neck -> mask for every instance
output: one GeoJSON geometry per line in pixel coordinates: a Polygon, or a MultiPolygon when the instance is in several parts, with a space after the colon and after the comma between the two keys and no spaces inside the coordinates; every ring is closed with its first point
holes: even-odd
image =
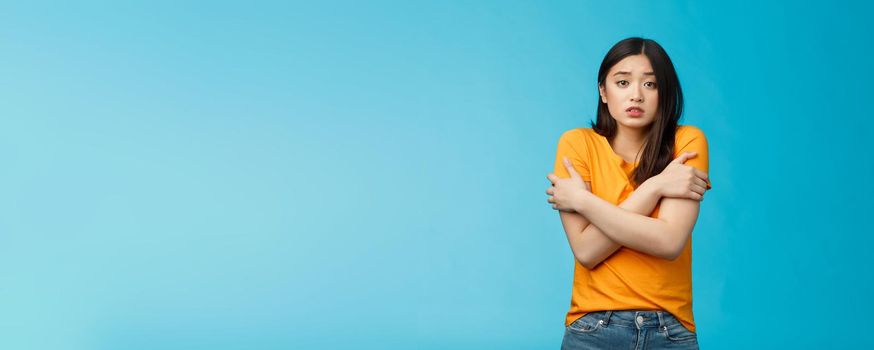
{"type": "Polygon", "coordinates": [[[616,134],[611,142],[614,151],[621,156],[628,162],[632,162],[642,149],[646,139],[648,129],[634,129],[618,126],[616,134]]]}
{"type": "Polygon", "coordinates": [[[614,143],[619,143],[625,146],[629,147],[640,148],[644,144],[647,134],[648,129],[639,129],[627,128],[620,126],[618,126],[616,134],[614,138],[614,143]]]}

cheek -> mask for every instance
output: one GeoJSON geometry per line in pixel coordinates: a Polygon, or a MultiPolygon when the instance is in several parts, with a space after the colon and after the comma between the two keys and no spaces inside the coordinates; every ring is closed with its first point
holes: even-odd
{"type": "Polygon", "coordinates": [[[608,88],[606,98],[608,105],[611,109],[614,108],[621,109],[621,107],[626,98],[626,96],[620,90],[616,89],[612,89],[608,88]]]}
{"type": "Polygon", "coordinates": [[[646,104],[648,110],[656,111],[657,110],[658,102],[658,94],[657,92],[653,92],[648,96],[647,96],[645,104],[646,104]]]}
{"type": "Polygon", "coordinates": [[[658,99],[658,91],[650,91],[646,94],[646,98],[648,105],[649,103],[653,104],[657,103],[658,99]]]}
{"type": "Polygon", "coordinates": [[[618,101],[615,101],[608,98],[608,109],[611,115],[615,117],[616,116],[621,116],[624,111],[623,107],[622,109],[623,104],[618,101]]]}

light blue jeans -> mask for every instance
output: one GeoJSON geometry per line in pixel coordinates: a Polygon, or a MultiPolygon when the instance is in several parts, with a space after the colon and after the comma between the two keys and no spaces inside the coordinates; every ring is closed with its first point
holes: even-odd
{"type": "Polygon", "coordinates": [[[625,350],[672,349],[698,349],[697,335],[686,328],[670,313],[662,311],[643,311],[623,310],[621,311],[609,311],[591,312],[576,320],[566,328],[561,348],[563,350],[588,349],[621,349],[625,350]]]}

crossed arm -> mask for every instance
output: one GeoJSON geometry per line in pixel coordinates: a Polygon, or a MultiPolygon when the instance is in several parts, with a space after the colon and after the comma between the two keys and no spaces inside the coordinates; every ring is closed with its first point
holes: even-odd
{"type": "Polygon", "coordinates": [[[677,258],[686,244],[697,219],[700,203],[706,184],[706,174],[691,167],[682,165],[687,157],[685,153],[673,162],[658,176],[645,181],[620,205],[616,206],[594,195],[566,158],[564,164],[571,178],[561,179],[551,173],[548,177],[553,184],[547,191],[554,209],[560,210],[561,219],[570,245],[577,260],[587,268],[592,269],[622,246],[664,259],[672,260],[677,258]],[[661,202],[658,218],[653,218],[649,216],[658,202],[661,202]]]}
{"type": "MultiPolygon", "coordinates": [[[[589,220],[581,214],[577,212],[560,211],[560,217],[570,245],[576,259],[588,269],[592,269],[623,246],[609,237],[595,225],[591,224],[589,220]]],[[[648,183],[643,183],[617,207],[637,214],[649,215],[654,209],[660,198],[657,192],[650,187],[648,183]]]]}
{"type": "Polygon", "coordinates": [[[675,260],[682,251],[691,233],[698,215],[700,203],[696,200],[676,198],[662,198],[658,217],[654,218],[636,213],[614,205],[590,193],[586,192],[579,207],[575,210],[586,218],[612,240],[616,243],[644,253],[668,260],[675,260]]]}

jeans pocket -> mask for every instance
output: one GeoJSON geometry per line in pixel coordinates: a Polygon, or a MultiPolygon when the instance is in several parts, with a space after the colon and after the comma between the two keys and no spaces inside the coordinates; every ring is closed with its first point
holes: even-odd
{"type": "Polygon", "coordinates": [[[683,324],[678,321],[673,322],[668,322],[663,330],[665,335],[668,340],[675,342],[684,342],[693,341],[697,340],[697,334],[687,329],[683,324]]]}
{"type": "Polygon", "coordinates": [[[584,316],[577,319],[573,323],[565,328],[569,331],[579,333],[591,333],[595,332],[602,327],[603,321],[593,313],[589,313],[584,316]]]}

